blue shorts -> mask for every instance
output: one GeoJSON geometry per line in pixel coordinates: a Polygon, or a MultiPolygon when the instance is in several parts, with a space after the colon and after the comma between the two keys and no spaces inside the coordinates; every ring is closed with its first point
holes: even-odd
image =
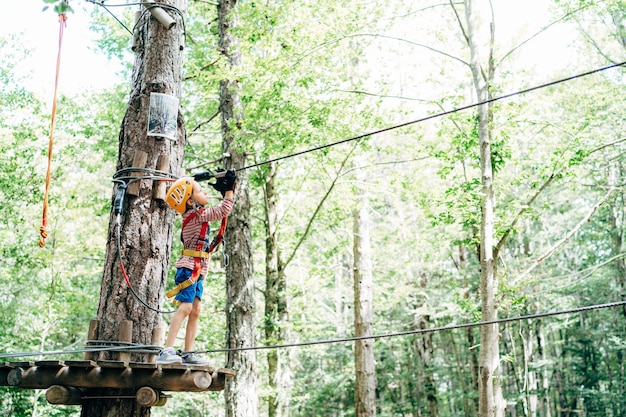
{"type": "MultiPolygon", "coordinates": [[[[182,290],[175,296],[175,300],[176,300],[182,303],[194,303],[195,298],[202,299],[203,291],[203,278],[201,274],[197,280],[194,283],[188,287],[182,290]]],[[[182,267],[177,269],[175,278],[175,282],[178,286],[178,284],[187,280],[191,277],[192,269],[182,267]]]]}

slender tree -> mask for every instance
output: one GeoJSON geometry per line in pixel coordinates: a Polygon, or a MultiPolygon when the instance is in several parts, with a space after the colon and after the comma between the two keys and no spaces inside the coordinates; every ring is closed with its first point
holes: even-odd
{"type": "MultiPolygon", "coordinates": [[[[373,335],[373,288],[372,265],[369,228],[370,224],[368,211],[369,207],[367,194],[363,192],[354,213],[354,266],[353,270],[354,290],[354,324],[356,337],[369,336],[373,335]]],[[[355,367],[355,415],[361,417],[376,417],[376,405],[375,401],[376,385],[374,350],[374,339],[356,340],[354,345],[355,367]]]]}
{"type": "MultiPolygon", "coordinates": [[[[497,288],[496,258],[494,254],[495,240],[495,203],[491,146],[491,132],[490,128],[491,112],[489,103],[477,107],[481,183],[482,191],[480,237],[480,272],[481,316],[482,321],[491,321],[497,319],[497,309],[495,293],[497,288]]],[[[491,91],[495,68],[493,60],[493,47],[494,27],[493,14],[489,0],[465,0],[464,4],[465,8],[466,38],[470,51],[470,67],[477,101],[482,102],[492,98],[491,91]]],[[[503,415],[505,406],[501,390],[500,375],[499,330],[497,324],[481,326],[479,365],[479,417],[495,417],[503,415]]]]}
{"type": "MultiPolygon", "coordinates": [[[[252,255],[249,185],[248,178],[245,171],[239,171],[235,199],[236,203],[227,228],[226,252],[230,260],[226,270],[227,292],[226,306],[227,322],[227,346],[232,349],[251,347],[256,344],[256,334],[254,286],[252,255]]],[[[220,0],[218,7],[218,23],[219,49],[228,63],[227,68],[231,75],[220,82],[220,94],[221,130],[223,138],[223,153],[228,155],[227,168],[243,168],[246,163],[246,151],[243,146],[239,130],[243,116],[240,93],[242,87],[234,73],[241,65],[241,54],[237,37],[234,32],[238,25],[237,0],[220,0]]],[[[231,350],[228,355],[227,365],[237,371],[237,377],[227,383],[225,394],[227,417],[254,417],[258,412],[258,402],[256,390],[256,356],[254,350],[231,350]]]]}
{"type": "MultiPolygon", "coordinates": [[[[287,302],[286,279],[283,262],[280,256],[278,230],[278,222],[276,204],[277,197],[276,190],[276,163],[270,163],[264,184],[265,220],[266,280],[264,326],[266,342],[270,343],[281,344],[289,340],[288,313],[287,302]]],[[[291,385],[291,375],[289,363],[289,349],[271,350],[267,353],[269,390],[268,405],[268,417],[285,416],[289,415],[289,409],[291,385]]]]}

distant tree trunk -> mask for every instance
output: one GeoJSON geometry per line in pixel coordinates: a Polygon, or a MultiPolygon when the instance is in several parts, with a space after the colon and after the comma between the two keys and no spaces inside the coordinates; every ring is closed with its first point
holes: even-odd
{"type": "MultiPolygon", "coordinates": [[[[354,314],[355,336],[359,337],[372,335],[373,307],[373,290],[368,208],[367,197],[363,197],[354,215],[354,314]]],[[[355,341],[355,366],[356,370],[355,387],[355,415],[359,417],[372,417],[376,415],[376,405],[375,401],[376,383],[374,352],[374,339],[369,339],[355,341]]]]}
{"type": "MultiPolygon", "coordinates": [[[[490,105],[486,104],[478,107],[477,111],[482,192],[480,240],[480,267],[481,321],[492,321],[497,319],[495,292],[497,287],[496,274],[496,259],[494,255],[495,239],[495,201],[493,183],[493,170],[491,156],[490,105]]],[[[467,40],[470,50],[470,64],[477,101],[481,102],[491,98],[490,89],[494,74],[493,55],[493,14],[488,0],[465,0],[465,13],[467,29],[467,40]]],[[[505,404],[502,394],[500,378],[499,330],[497,324],[481,326],[479,364],[479,417],[498,417],[504,415],[505,404]]]]}
{"type": "MultiPolygon", "coordinates": [[[[438,417],[438,402],[434,376],[432,371],[433,347],[431,333],[425,333],[416,337],[414,341],[415,347],[423,367],[423,391],[426,397],[427,415],[430,417],[438,417]]],[[[417,329],[427,329],[430,327],[429,322],[429,316],[425,315],[417,315],[413,321],[417,329]]]]}
{"type": "MultiPolygon", "coordinates": [[[[133,71],[133,83],[127,110],[123,120],[119,137],[119,152],[117,169],[130,168],[138,151],[145,153],[145,164],[139,168],[157,169],[157,160],[161,157],[169,157],[169,172],[177,174],[182,164],[186,134],[180,109],[178,114],[176,140],[158,138],[147,136],[150,93],[161,93],[180,98],[184,40],[181,16],[172,12],[172,17],[177,23],[169,30],[152,18],[150,13],[144,13],[137,25],[136,58],[133,71]]],[[[135,195],[127,193],[121,218],[120,237],[120,252],[124,266],[134,290],[153,308],[160,309],[168,276],[168,269],[173,231],[174,212],[162,201],[153,199],[153,192],[157,182],[142,180],[135,195]]],[[[119,334],[120,323],[128,319],[133,323],[132,342],[151,345],[153,329],[160,323],[160,315],[141,304],[128,289],[120,270],[120,261],[117,255],[116,218],[112,205],[105,261],[98,312],[97,340],[121,341],[119,334]]],[[[81,416],[120,417],[150,416],[150,408],[139,407],[133,399],[96,399],[84,401],[81,416]]],[[[94,390],[87,395],[96,396],[115,396],[134,395],[134,392],[121,392],[117,390],[94,390]]],[[[163,0],[163,3],[172,5],[185,14],[187,9],[187,0],[163,0]]],[[[132,356],[132,361],[146,361],[144,353],[132,356]]],[[[101,353],[101,359],[114,359],[113,354],[101,353]]]]}
{"type": "MultiPolygon", "coordinates": [[[[541,369],[541,382],[539,395],[540,401],[540,415],[543,417],[551,417],[550,385],[551,377],[548,366],[544,365],[541,369]]],[[[548,364],[548,354],[546,346],[546,341],[543,326],[541,326],[542,320],[537,321],[536,336],[537,349],[539,360],[544,364],[548,364]]]]}
{"type": "MultiPolygon", "coordinates": [[[[226,252],[230,260],[226,270],[226,284],[227,346],[234,349],[256,346],[255,306],[250,220],[249,181],[246,171],[239,171],[233,212],[229,218],[225,242],[226,252]]],[[[225,387],[226,410],[227,417],[255,417],[258,413],[258,406],[256,388],[256,353],[250,350],[228,352],[227,366],[237,371],[236,377],[229,380],[225,387]]],[[[220,109],[222,117],[223,153],[231,155],[226,168],[243,168],[246,164],[245,151],[237,135],[243,116],[240,94],[241,87],[237,79],[225,79],[220,82],[220,109]]],[[[220,0],[218,6],[218,20],[219,50],[226,58],[230,69],[241,65],[241,55],[238,42],[232,31],[237,25],[237,17],[235,11],[237,4],[236,0],[220,0]]]]}
{"type": "Polygon", "coordinates": [[[535,346],[536,340],[535,333],[539,325],[540,321],[534,322],[528,320],[527,327],[525,323],[521,323],[522,328],[520,332],[522,339],[524,366],[524,385],[526,408],[526,415],[529,417],[537,417],[538,409],[538,396],[539,378],[536,370],[532,364],[539,363],[535,346]]]}
{"type": "MultiPolygon", "coordinates": [[[[278,246],[276,199],[275,181],[276,173],[276,166],[273,162],[269,167],[265,182],[265,209],[266,249],[266,280],[264,324],[266,343],[271,344],[283,344],[289,340],[287,323],[288,319],[288,314],[286,290],[286,278],[278,246]]],[[[268,417],[283,417],[288,415],[291,392],[291,376],[289,356],[290,352],[287,348],[278,350],[271,350],[267,352],[269,389],[268,402],[268,417]]]]}

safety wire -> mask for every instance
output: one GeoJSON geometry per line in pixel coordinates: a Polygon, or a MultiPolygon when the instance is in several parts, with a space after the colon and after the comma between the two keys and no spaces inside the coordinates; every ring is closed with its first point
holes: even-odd
{"type": "Polygon", "coordinates": [[[472,108],[510,98],[530,92],[573,80],[608,70],[626,65],[626,61],[624,61],[571,76],[513,92],[483,101],[471,104],[417,119],[377,130],[327,144],[322,145],[301,151],[267,160],[247,166],[236,169],[236,171],[241,171],[257,167],[287,159],[309,153],[365,138],[411,125],[442,117],[472,108]]]}
{"type": "MultiPolygon", "coordinates": [[[[397,337],[430,333],[500,324],[526,320],[539,319],[553,316],[586,312],[588,311],[622,306],[626,306],[626,300],[586,306],[563,310],[526,315],[478,322],[455,324],[444,326],[373,335],[319,340],[288,344],[260,346],[194,351],[192,352],[203,354],[242,351],[252,351],[311,346],[316,345],[332,344],[397,337]]],[[[128,344],[130,346],[93,348],[80,349],[63,351],[64,350],[36,352],[21,352],[6,354],[0,354],[0,359],[65,354],[108,351],[135,351],[147,353],[154,353],[155,346],[128,344]]]]}
{"type": "Polygon", "coordinates": [[[162,310],[149,305],[135,290],[130,280],[125,268],[121,252],[121,216],[123,209],[125,194],[128,186],[133,182],[147,179],[152,180],[171,181],[176,178],[166,172],[156,170],[140,168],[126,168],[118,171],[113,178],[113,182],[118,184],[114,205],[114,213],[116,217],[116,250],[120,268],[124,280],[131,292],[138,301],[150,310],[160,314],[173,314],[177,310],[162,310]],[[126,175],[127,173],[141,171],[152,175],[137,176],[126,175]]]}
{"type": "MultiPolygon", "coordinates": [[[[132,343],[127,343],[122,346],[122,342],[106,341],[107,342],[97,341],[103,343],[116,344],[120,344],[120,346],[110,346],[88,347],[81,349],[61,350],[57,350],[38,352],[21,352],[0,354],[0,359],[12,359],[26,357],[56,355],[66,355],[82,353],[116,352],[151,353],[157,353],[161,350],[161,346],[151,345],[144,345],[132,343]]],[[[91,341],[87,341],[88,345],[91,341]]]]}
{"type": "Polygon", "coordinates": [[[547,312],[521,316],[470,323],[455,324],[444,326],[422,329],[417,329],[376,335],[360,336],[304,342],[287,344],[249,347],[217,349],[213,350],[199,350],[194,353],[206,354],[209,353],[220,353],[238,351],[251,351],[310,346],[316,345],[331,344],[396,337],[404,336],[439,332],[443,331],[486,326],[519,321],[535,319],[559,315],[578,313],[593,310],[622,306],[626,306],[626,300],[616,302],[587,306],[558,311],[547,312]]]}

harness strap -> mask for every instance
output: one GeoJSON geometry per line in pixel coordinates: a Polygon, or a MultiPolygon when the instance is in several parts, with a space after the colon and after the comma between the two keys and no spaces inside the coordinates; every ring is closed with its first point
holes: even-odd
{"type": "Polygon", "coordinates": [[[180,252],[182,256],[186,256],[202,258],[209,258],[210,254],[209,252],[200,251],[188,249],[184,249],[180,252]]]}
{"type": "MultiPolygon", "coordinates": [[[[199,278],[202,268],[202,264],[201,260],[209,258],[211,254],[223,240],[223,237],[226,229],[227,221],[227,217],[224,217],[221,222],[220,227],[217,234],[211,242],[207,251],[201,251],[204,249],[206,236],[208,229],[208,222],[203,223],[200,233],[200,238],[196,246],[196,250],[184,249],[180,252],[184,256],[190,256],[194,258],[194,268],[190,277],[190,278],[180,283],[165,294],[167,298],[171,298],[184,289],[192,285],[199,278]]],[[[183,223],[182,228],[194,217],[198,214],[194,212],[187,217],[183,223]]],[[[172,304],[179,305],[180,301],[174,299],[172,304]]],[[[182,239],[182,230],[181,231],[181,241],[182,239]]]]}

